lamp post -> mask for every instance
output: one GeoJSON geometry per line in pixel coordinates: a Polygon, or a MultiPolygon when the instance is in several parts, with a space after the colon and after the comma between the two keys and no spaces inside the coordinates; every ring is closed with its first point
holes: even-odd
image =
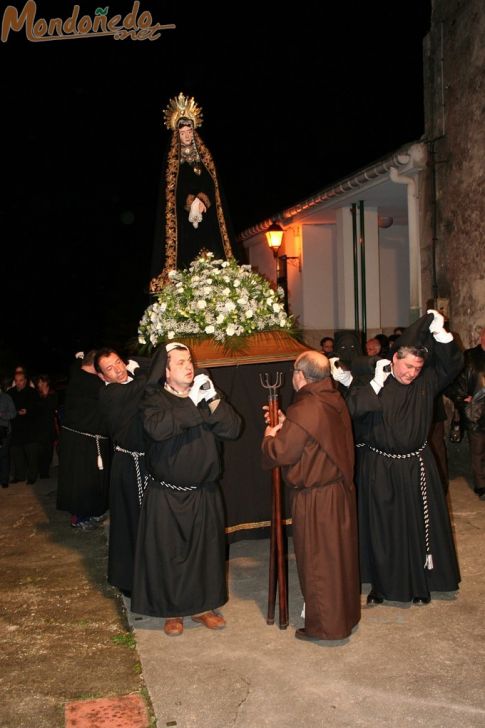
{"type": "Polygon", "coordinates": [[[274,222],[265,233],[268,245],[272,251],[276,262],[276,284],[283,289],[284,297],[284,307],[286,312],[289,313],[287,267],[287,260],[298,260],[301,265],[299,256],[288,256],[285,254],[278,257],[278,253],[281,247],[284,230],[278,223],[274,222]]]}
{"type": "Polygon", "coordinates": [[[269,247],[273,252],[275,259],[279,258],[278,257],[278,252],[281,246],[284,231],[282,227],[278,223],[274,222],[272,224],[265,233],[267,241],[269,247]]]}

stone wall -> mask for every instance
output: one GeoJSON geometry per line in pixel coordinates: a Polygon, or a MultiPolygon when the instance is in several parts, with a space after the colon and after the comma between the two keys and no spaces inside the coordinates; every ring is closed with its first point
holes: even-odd
{"type": "Polygon", "coordinates": [[[430,165],[420,192],[423,212],[422,229],[422,267],[423,301],[438,297],[449,299],[450,328],[458,333],[465,347],[477,344],[477,334],[485,324],[485,94],[485,6],[482,0],[433,0],[430,32],[424,43],[425,133],[430,153],[430,165]],[[436,274],[433,276],[433,246],[436,251],[434,258],[436,274]]]}

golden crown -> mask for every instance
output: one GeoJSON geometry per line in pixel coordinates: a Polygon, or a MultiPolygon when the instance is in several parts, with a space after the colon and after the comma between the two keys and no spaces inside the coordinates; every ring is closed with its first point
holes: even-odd
{"type": "Polygon", "coordinates": [[[194,129],[202,125],[203,116],[202,115],[202,109],[198,106],[193,97],[186,97],[182,92],[178,96],[171,99],[167,107],[164,111],[165,124],[168,129],[176,130],[180,118],[188,118],[193,122],[194,129]]]}

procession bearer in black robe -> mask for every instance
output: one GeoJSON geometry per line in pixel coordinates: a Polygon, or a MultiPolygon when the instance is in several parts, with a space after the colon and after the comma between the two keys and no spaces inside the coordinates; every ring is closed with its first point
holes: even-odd
{"type": "Polygon", "coordinates": [[[127,365],[115,350],[108,348],[98,349],[94,362],[97,372],[106,385],[100,392],[100,405],[103,412],[113,446],[113,455],[111,468],[109,509],[110,515],[108,568],[108,582],[118,588],[127,596],[131,595],[133,576],[133,566],[139,516],[145,480],[144,445],[143,427],[139,407],[146,383],[150,360],[130,360],[127,365]]]}
{"type": "Polygon", "coordinates": [[[147,437],[145,461],[149,477],[140,517],[131,608],[136,613],[165,618],[164,631],[169,637],[183,633],[183,618],[187,616],[211,629],[221,629],[225,624],[223,616],[215,611],[226,602],[228,597],[225,570],[224,508],[219,483],[221,472],[220,441],[235,439],[239,435],[241,419],[215,388],[207,374],[201,373],[194,377],[194,367],[189,349],[184,345],[173,342],[159,348],[152,361],[152,368],[142,405],[144,427],[147,437]]]}
{"type": "Polygon", "coordinates": [[[443,316],[433,310],[410,326],[396,343],[397,349],[391,361],[383,359],[376,362],[374,377],[369,384],[354,386],[351,373],[333,367],[333,378],[350,387],[347,397],[350,412],[356,423],[365,422],[365,427],[359,427],[361,452],[360,464],[357,478],[361,579],[373,586],[367,598],[367,604],[379,604],[386,600],[428,604],[432,590],[450,592],[458,589],[460,577],[447,507],[438,470],[431,450],[426,441],[432,419],[434,399],[455,377],[463,365],[463,358],[451,334],[445,331],[443,316]]]}

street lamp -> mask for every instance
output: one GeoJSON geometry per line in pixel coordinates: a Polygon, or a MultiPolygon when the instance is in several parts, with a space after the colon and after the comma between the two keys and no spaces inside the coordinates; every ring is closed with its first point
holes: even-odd
{"type": "Polygon", "coordinates": [[[284,229],[274,221],[265,233],[268,246],[272,251],[276,262],[276,284],[283,289],[284,297],[284,306],[287,313],[289,312],[288,297],[287,260],[298,260],[301,265],[299,256],[287,256],[286,254],[278,256],[279,249],[281,248],[284,229]]]}
{"type": "Polygon", "coordinates": [[[273,252],[274,257],[277,258],[278,256],[278,252],[281,246],[284,231],[282,227],[278,223],[274,222],[270,226],[265,233],[267,241],[269,247],[273,252]]]}

